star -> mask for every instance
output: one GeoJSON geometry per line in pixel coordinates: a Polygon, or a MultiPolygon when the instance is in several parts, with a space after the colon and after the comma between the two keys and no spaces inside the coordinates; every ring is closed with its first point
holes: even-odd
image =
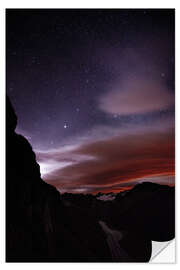
{"type": "Polygon", "coordinates": [[[64,124],[64,129],[66,129],[68,127],[67,124],[64,124]]]}
{"type": "Polygon", "coordinates": [[[86,67],[85,69],[85,73],[88,73],[89,71],[86,67]]]}

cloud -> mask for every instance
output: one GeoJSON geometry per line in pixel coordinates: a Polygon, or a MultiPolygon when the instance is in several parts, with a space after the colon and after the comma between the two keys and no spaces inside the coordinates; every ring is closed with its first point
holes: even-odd
{"type": "Polygon", "coordinates": [[[43,179],[54,186],[62,192],[68,191],[71,192],[90,192],[122,190],[134,185],[138,182],[143,181],[147,181],[153,179],[159,183],[169,183],[173,181],[174,169],[174,129],[168,129],[165,131],[155,131],[143,133],[124,134],[112,137],[102,140],[98,140],[93,142],[89,142],[75,147],[68,151],[61,149],[54,151],[42,152],[36,153],[39,162],[41,167],[41,161],[45,164],[60,164],[48,173],[44,174],[43,179]],[[67,166],[61,166],[61,164],[65,165],[65,161],[67,166]]]}
{"type": "Polygon", "coordinates": [[[174,104],[174,94],[168,90],[164,83],[159,80],[158,81],[151,79],[146,79],[137,78],[126,81],[126,83],[120,83],[113,86],[111,90],[100,97],[99,102],[99,108],[107,113],[114,114],[125,115],[150,113],[168,109],[168,108],[174,104]]]}

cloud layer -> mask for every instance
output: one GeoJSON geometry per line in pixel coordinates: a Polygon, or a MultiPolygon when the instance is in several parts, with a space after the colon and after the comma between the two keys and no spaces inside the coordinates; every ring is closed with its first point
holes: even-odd
{"type": "Polygon", "coordinates": [[[123,115],[137,114],[141,114],[155,112],[162,110],[168,109],[172,105],[174,104],[174,95],[168,90],[164,84],[159,81],[153,80],[136,78],[127,82],[123,84],[118,84],[114,85],[110,91],[100,97],[99,101],[99,105],[100,109],[107,113],[123,115]]]}
{"type": "Polygon", "coordinates": [[[52,168],[43,175],[44,180],[53,185],[62,192],[66,191],[73,192],[92,192],[105,191],[103,192],[122,190],[134,185],[138,182],[146,181],[156,179],[156,182],[163,183],[173,184],[174,166],[174,133],[173,129],[168,129],[165,131],[150,132],[138,134],[120,135],[103,140],[99,140],[80,145],[73,149],[68,151],[61,149],[55,151],[41,152],[37,153],[38,162],[52,168]]]}

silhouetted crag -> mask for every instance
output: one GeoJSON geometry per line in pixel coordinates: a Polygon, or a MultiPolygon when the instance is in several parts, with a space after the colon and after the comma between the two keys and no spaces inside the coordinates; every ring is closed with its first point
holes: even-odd
{"type": "Polygon", "coordinates": [[[145,238],[155,241],[167,241],[173,239],[175,235],[175,192],[174,187],[165,186],[153,183],[143,183],[137,185],[131,190],[127,194],[127,195],[120,199],[119,196],[113,201],[113,206],[111,206],[112,212],[104,219],[113,227],[117,229],[125,228],[130,231],[136,231],[136,233],[143,234],[145,238]]]}
{"type": "Polygon", "coordinates": [[[160,241],[166,241],[174,238],[175,216],[174,188],[150,183],[144,183],[136,186],[131,190],[125,193],[121,193],[117,194],[114,200],[108,201],[99,200],[100,193],[96,196],[91,195],[61,194],[53,187],[41,180],[39,166],[36,161],[34,153],[31,146],[24,137],[15,133],[15,129],[17,124],[17,119],[9,99],[7,99],[6,112],[6,214],[6,260],[9,262],[34,262],[39,261],[44,262],[48,261],[61,262],[101,262],[105,261],[132,262],[142,262],[149,261],[151,254],[151,240],[160,241]]]}
{"type": "Polygon", "coordinates": [[[17,119],[9,100],[7,98],[6,111],[6,119],[7,123],[6,128],[6,195],[6,259],[8,262],[21,261],[84,261],[111,261],[111,254],[106,241],[106,236],[97,220],[84,211],[76,207],[67,207],[62,203],[61,196],[57,190],[43,181],[40,177],[40,171],[30,144],[24,137],[15,133],[15,128],[17,123],[17,119]]]}

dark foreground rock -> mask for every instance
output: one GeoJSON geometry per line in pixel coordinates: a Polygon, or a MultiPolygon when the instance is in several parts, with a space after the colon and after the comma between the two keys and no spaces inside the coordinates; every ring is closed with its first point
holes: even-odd
{"type": "Polygon", "coordinates": [[[151,240],[158,241],[167,241],[174,238],[174,226],[175,222],[174,209],[174,188],[150,183],[145,183],[137,186],[130,191],[123,197],[122,193],[117,194],[115,199],[111,201],[103,201],[92,195],[80,195],[66,194],[62,195],[53,187],[42,180],[40,176],[40,170],[35,158],[35,155],[29,142],[22,136],[15,133],[15,129],[17,124],[17,119],[9,99],[7,99],[6,112],[6,262],[13,262],[110,262],[114,261],[123,262],[144,262],[149,261],[151,254],[151,240]]]}
{"type": "Polygon", "coordinates": [[[55,188],[43,181],[40,177],[40,171],[30,144],[24,137],[15,133],[14,131],[17,121],[15,114],[9,100],[7,98],[6,113],[7,118],[6,133],[6,226],[6,261],[11,262],[60,261],[65,261],[69,262],[76,261],[111,261],[111,254],[106,240],[106,236],[100,225],[95,217],[91,217],[86,211],[75,206],[70,207],[66,207],[61,200],[61,196],[55,188]]]}

